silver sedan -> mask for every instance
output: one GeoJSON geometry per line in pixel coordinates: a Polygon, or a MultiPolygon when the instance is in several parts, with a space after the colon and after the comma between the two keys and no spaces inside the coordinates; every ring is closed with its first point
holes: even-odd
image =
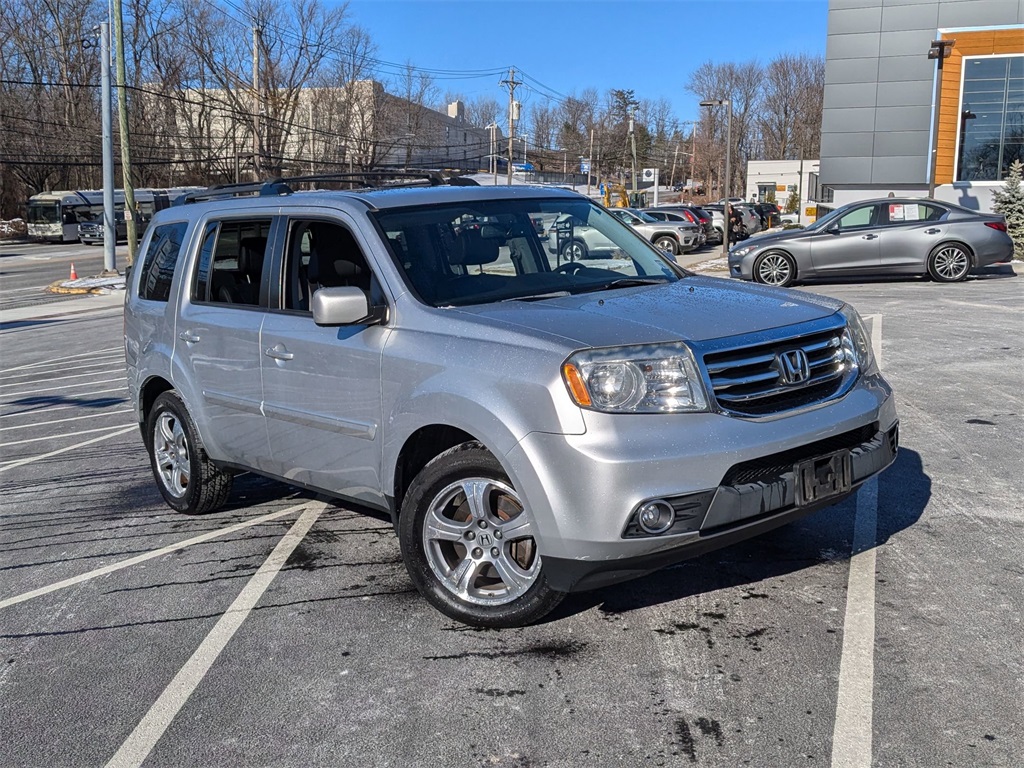
{"type": "Polygon", "coordinates": [[[756,237],[735,246],[729,252],[730,276],[778,286],[787,286],[800,279],[839,277],[849,275],[927,275],[939,282],[961,281],[975,268],[1008,261],[1012,258],[1013,248],[1003,217],[974,211],[956,205],[927,199],[885,198],[848,204],[831,212],[806,228],[756,237]]]}

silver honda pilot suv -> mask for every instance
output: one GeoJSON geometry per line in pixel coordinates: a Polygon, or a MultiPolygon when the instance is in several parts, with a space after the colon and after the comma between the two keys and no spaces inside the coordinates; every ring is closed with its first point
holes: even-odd
{"type": "Polygon", "coordinates": [[[423,595],[442,612],[465,623],[496,627],[523,625],[546,615],[567,593],[622,581],[770,529],[844,498],[895,460],[899,428],[892,393],[876,366],[869,338],[855,310],[830,298],[691,275],[597,203],[569,191],[527,187],[433,186],[378,187],[360,191],[297,191],[281,184],[209,190],[156,215],[146,234],[125,302],[125,342],[129,388],[159,490],[171,508],[193,515],[210,511],[227,501],[234,472],[251,471],[390,513],[410,577],[423,595]],[[600,232],[615,247],[601,258],[573,259],[574,222],[600,232]]]}

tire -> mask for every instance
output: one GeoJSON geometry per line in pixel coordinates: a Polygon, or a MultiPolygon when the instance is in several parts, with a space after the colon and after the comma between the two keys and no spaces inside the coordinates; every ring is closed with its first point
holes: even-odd
{"type": "Polygon", "coordinates": [[[399,538],[404,563],[419,592],[440,612],[463,623],[482,627],[501,628],[523,626],[541,619],[560,603],[565,594],[548,587],[534,536],[534,524],[498,461],[479,442],[466,442],[448,450],[431,460],[413,480],[402,503],[399,525],[399,538]]]}
{"type": "Polygon", "coordinates": [[[665,251],[674,256],[679,253],[679,247],[677,241],[672,237],[668,235],[660,235],[654,241],[654,245],[661,250],[665,251]]]}
{"type": "Polygon", "coordinates": [[[972,264],[971,255],[964,246],[954,243],[947,243],[938,246],[930,253],[927,262],[927,270],[930,277],[937,282],[951,283],[964,280],[970,271],[972,264]]]}
{"type": "Polygon", "coordinates": [[[209,460],[195,425],[184,404],[176,392],[172,390],[159,394],[147,418],[145,429],[146,444],[157,485],[165,501],[172,509],[186,514],[195,515],[214,511],[226,502],[231,489],[233,475],[219,469],[209,460]]]}
{"type": "Polygon", "coordinates": [[[756,260],[753,267],[753,277],[756,282],[777,287],[786,287],[792,285],[796,278],[796,264],[790,255],[781,251],[768,251],[756,260]]]}
{"type": "Polygon", "coordinates": [[[575,261],[583,260],[589,258],[589,252],[585,243],[582,240],[574,239],[563,246],[561,255],[563,259],[575,261]]]}

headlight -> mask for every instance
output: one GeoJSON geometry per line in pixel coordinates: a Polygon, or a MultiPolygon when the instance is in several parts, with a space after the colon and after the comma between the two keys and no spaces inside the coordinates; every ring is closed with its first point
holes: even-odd
{"type": "Polygon", "coordinates": [[[685,344],[652,345],[586,350],[572,354],[562,366],[562,375],[571,397],[581,407],[608,413],[656,413],[708,411],[707,398],[691,352],[685,344]]]}
{"type": "Polygon", "coordinates": [[[840,311],[847,323],[847,328],[844,334],[844,343],[855,356],[855,361],[862,373],[872,373],[877,371],[877,367],[873,352],[871,338],[864,326],[863,321],[855,309],[847,305],[840,311]]]}
{"type": "Polygon", "coordinates": [[[729,255],[736,258],[741,258],[754,250],[755,250],[755,246],[745,246],[730,250],[729,255]]]}

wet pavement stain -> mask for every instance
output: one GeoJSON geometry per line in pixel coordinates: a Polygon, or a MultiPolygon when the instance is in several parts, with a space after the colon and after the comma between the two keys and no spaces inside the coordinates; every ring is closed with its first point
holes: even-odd
{"type": "Polygon", "coordinates": [[[969,419],[964,422],[968,424],[986,425],[997,426],[996,422],[991,421],[983,419],[969,419]]]}
{"type": "Polygon", "coordinates": [[[717,746],[721,747],[724,746],[724,736],[719,721],[704,717],[697,718],[696,724],[703,735],[710,736],[714,738],[717,746]]]}
{"type": "Polygon", "coordinates": [[[679,748],[681,752],[687,756],[692,763],[697,763],[696,746],[689,725],[684,718],[677,718],[675,725],[675,743],[679,748]]]}
{"type": "Polygon", "coordinates": [[[518,689],[508,690],[504,690],[493,688],[483,689],[485,688],[476,688],[471,690],[475,693],[484,695],[495,698],[502,697],[508,697],[521,696],[526,694],[525,690],[518,689]]]}

